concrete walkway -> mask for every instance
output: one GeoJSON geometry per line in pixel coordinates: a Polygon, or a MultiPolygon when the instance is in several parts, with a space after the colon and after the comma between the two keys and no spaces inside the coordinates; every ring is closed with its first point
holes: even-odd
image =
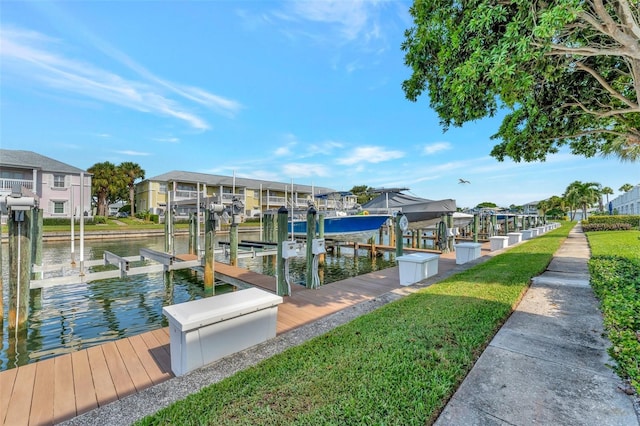
{"type": "Polygon", "coordinates": [[[603,336],[602,316],[590,286],[587,264],[590,254],[587,240],[579,224],[571,232],[568,239],[555,254],[547,270],[537,277],[516,310],[490,343],[436,422],[438,426],[461,425],[588,425],[637,426],[639,421],[631,398],[617,387],[623,383],[608,365],[613,363],[605,351],[610,344],[603,336]]]}

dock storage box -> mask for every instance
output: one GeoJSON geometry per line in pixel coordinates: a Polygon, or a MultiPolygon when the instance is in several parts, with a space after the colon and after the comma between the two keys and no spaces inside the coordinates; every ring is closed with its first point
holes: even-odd
{"type": "Polygon", "coordinates": [[[522,233],[520,232],[511,232],[507,234],[507,235],[509,239],[508,243],[510,247],[511,246],[521,242],[522,240],[522,233]]]}
{"type": "Polygon", "coordinates": [[[250,347],[276,336],[277,312],[278,305],[284,301],[281,297],[256,288],[251,288],[207,298],[164,307],[163,312],[169,321],[171,365],[173,373],[177,376],[181,376],[193,370],[208,364],[223,357],[250,347]]]}
{"type": "Polygon", "coordinates": [[[435,254],[421,253],[414,253],[412,254],[396,257],[399,267],[400,285],[411,285],[438,273],[438,267],[439,255],[435,254]]]}
{"type": "Polygon", "coordinates": [[[493,236],[495,237],[490,237],[490,250],[493,251],[499,250],[508,247],[509,243],[509,237],[507,236],[493,236]]]}
{"type": "Polygon", "coordinates": [[[467,243],[460,243],[454,245],[456,252],[456,264],[463,264],[481,257],[481,243],[475,243],[469,242],[467,243]]]}
{"type": "Polygon", "coordinates": [[[530,229],[526,230],[523,230],[522,233],[522,238],[523,240],[527,240],[532,239],[533,235],[534,237],[532,230],[530,229]]]}

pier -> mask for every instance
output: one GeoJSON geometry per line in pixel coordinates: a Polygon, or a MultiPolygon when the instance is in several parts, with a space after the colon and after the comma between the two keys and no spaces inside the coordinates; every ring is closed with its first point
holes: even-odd
{"type": "MultiPolygon", "coordinates": [[[[149,332],[0,372],[0,423],[15,425],[58,423],[174,377],[170,368],[168,328],[163,328],[149,332]]],[[[292,286],[292,296],[285,296],[284,303],[279,306],[277,320],[277,333],[281,334],[346,308],[400,288],[398,267],[394,267],[324,285],[315,290],[297,285],[292,286]]],[[[273,292],[277,289],[275,278],[217,262],[214,270],[224,279],[234,279],[273,292]]],[[[438,277],[455,267],[455,253],[440,256],[438,277]]],[[[489,254],[488,243],[483,245],[483,254],[489,254]]]]}

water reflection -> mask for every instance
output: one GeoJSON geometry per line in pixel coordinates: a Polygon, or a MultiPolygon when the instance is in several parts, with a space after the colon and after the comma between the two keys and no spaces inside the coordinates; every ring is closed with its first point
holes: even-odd
{"type": "MultiPolygon", "coordinates": [[[[0,371],[125,337],[167,326],[167,320],[162,314],[162,307],[205,297],[201,275],[191,270],[179,270],[103,280],[94,282],[63,285],[31,291],[28,328],[9,333],[6,317],[2,329],[2,348],[0,354],[0,371]]],[[[342,249],[340,255],[327,255],[324,266],[319,272],[322,283],[335,281],[374,270],[387,268],[394,265],[391,255],[370,259],[365,252],[355,253],[351,250],[342,249]]],[[[164,249],[164,239],[162,237],[113,241],[85,241],[85,260],[100,259],[106,250],[121,256],[131,256],[139,254],[140,247],[158,250],[164,249]]],[[[51,265],[71,262],[70,247],[68,243],[45,243],[43,249],[43,265],[51,265]]],[[[275,275],[275,256],[251,258],[239,259],[238,266],[269,275],[275,275]]],[[[290,259],[290,268],[292,283],[305,284],[306,264],[304,257],[290,259]]],[[[3,256],[3,270],[5,317],[8,311],[8,256],[3,256]]],[[[188,237],[176,238],[176,253],[186,252],[188,245],[188,237]]],[[[233,286],[216,284],[216,294],[235,290],[233,286]]],[[[259,240],[257,235],[242,235],[243,239],[259,240]]],[[[215,256],[218,261],[229,262],[222,256],[215,256]]]]}

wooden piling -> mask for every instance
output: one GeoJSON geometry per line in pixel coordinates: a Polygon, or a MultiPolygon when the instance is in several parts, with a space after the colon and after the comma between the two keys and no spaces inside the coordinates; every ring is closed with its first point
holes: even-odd
{"type": "Polygon", "coordinates": [[[42,235],[43,225],[43,209],[34,208],[32,209],[31,228],[32,259],[31,276],[32,279],[41,279],[43,274],[42,272],[33,272],[33,265],[42,267],[43,239],[42,235]]]}
{"type": "Polygon", "coordinates": [[[238,224],[235,218],[238,215],[233,215],[229,236],[230,240],[230,266],[237,266],[238,252],[238,224]]]}
{"type": "Polygon", "coordinates": [[[29,298],[32,253],[31,238],[31,221],[32,211],[23,211],[11,211],[8,218],[9,240],[9,305],[8,320],[10,329],[22,328],[27,325],[29,298]]]}
{"type": "Polygon", "coordinates": [[[214,255],[215,233],[215,227],[214,212],[208,208],[205,212],[205,236],[204,277],[203,275],[205,294],[210,295],[214,295],[214,255]]]}
{"type": "Polygon", "coordinates": [[[306,244],[306,287],[312,289],[310,288],[314,288],[313,279],[313,255],[312,250],[313,240],[315,237],[316,215],[317,212],[313,206],[310,206],[307,212],[307,221],[306,244]]]}
{"type": "Polygon", "coordinates": [[[277,294],[281,296],[288,296],[289,292],[285,277],[284,259],[282,258],[284,241],[287,240],[287,235],[288,211],[286,207],[283,206],[279,208],[277,216],[277,272],[276,276],[277,280],[277,294]]]}
{"type": "MultiPolygon", "coordinates": [[[[2,276],[3,276],[3,266],[2,268],[3,261],[2,238],[1,225],[0,227],[0,327],[2,327],[4,320],[4,284],[2,276]]],[[[0,213],[0,223],[1,221],[1,211],[0,213]]]]}
{"type": "Polygon", "coordinates": [[[396,240],[396,258],[402,256],[403,254],[403,237],[402,239],[403,232],[400,226],[400,220],[403,216],[403,214],[402,213],[398,213],[395,218],[395,235],[397,235],[396,240]]]}
{"type": "MultiPolygon", "coordinates": [[[[324,240],[324,223],[325,215],[321,213],[318,216],[318,238],[324,240]]],[[[323,254],[318,255],[318,265],[320,266],[324,265],[325,261],[325,253],[321,253],[323,254]]]]}
{"type": "Polygon", "coordinates": [[[189,220],[189,240],[188,253],[194,255],[197,251],[197,229],[196,214],[191,212],[189,220]]]}

